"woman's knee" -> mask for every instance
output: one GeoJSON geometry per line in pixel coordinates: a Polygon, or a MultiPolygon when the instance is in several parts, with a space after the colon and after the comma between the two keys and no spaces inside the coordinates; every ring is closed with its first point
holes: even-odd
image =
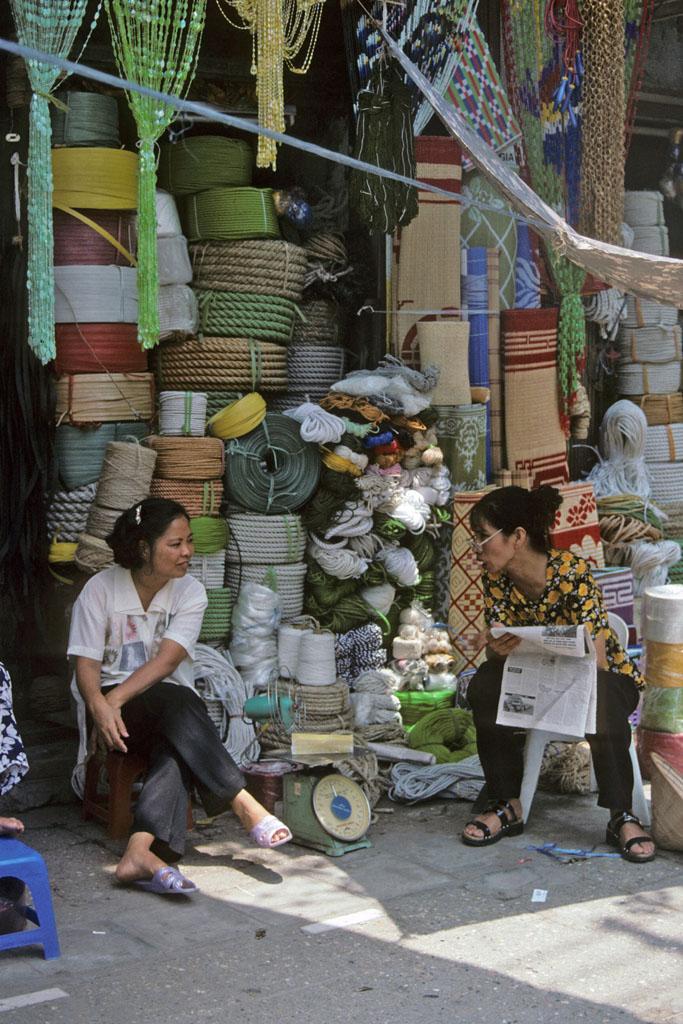
{"type": "Polygon", "coordinates": [[[502,680],[504,662],[494,659],[486,661],[480,666],[468,685],[467,692],[467,700],[475,714],[481,709],[498,702],[502,680]]]}

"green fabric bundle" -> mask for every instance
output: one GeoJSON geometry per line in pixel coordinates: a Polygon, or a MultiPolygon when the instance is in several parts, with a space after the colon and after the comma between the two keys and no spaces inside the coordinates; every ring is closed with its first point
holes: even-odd
{"type": "Polygon", "coordinates": [[[410,748],[434,754],[438,763],[454,763],[476,754],[476,732],[472,719],[471,712],[457,708],[449,708],[428,713],[418,721],[408,735],[410,748]]]}

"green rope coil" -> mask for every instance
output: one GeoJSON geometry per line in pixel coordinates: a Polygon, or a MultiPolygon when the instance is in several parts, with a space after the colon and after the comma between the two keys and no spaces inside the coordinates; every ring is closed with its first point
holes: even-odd
{"type": "Polygon", "coordinates": [[[190,525],[193,536],[194,547],[197,554],[213,554],[219,551],[226,549],[229,541],[229,532],[226,520],[218,517],[201,516],[191,518],[190,525]]]}
{"type": "Polygon", "coordinates": [[[400,521],[389,516],[384,513],[377,513],[374,518],[374,529],[377,534],[384,539],[389,540],[401,540],[407,532],[407,527],[400,521]]]}
{"type": "Polygon", "coordinates": [[[251,184],[254,161],[251,146],[243,140],[231,139],[219,136],[193,136],[174,143],[167,143],[161,146],[158,173],[159,186],[176,196],[184,196],[216,187],[247,186],[251,184]]]}
{"type": "Polygon", "coordinates": [[[412,726],[425,716],[437,711],[452,708],[456,696],[452,690],[440,690],[438,691],[398,691],[396,695],[401,705],[401,716],[405,727],[412,726]]]}
{"type": "Polygon", "coordinates": [[[420,718],[409,732],[409,744],[411,748],[434,754],[438,763],[454,763],[476,754],[476,732],[473,722],[471,712],[462,709],[450,707],[435,711],[420,718]]]}
{"type": "Polygon", "coordinates": [[[53,142],[54,146],[80,147],[99,147],[116,149],[120,146],[118,105],[115,97],[102,94],[71,90],[57,94],[65,109],[60,106],[52,106],[51,113],[53,142]]]}
{"type": "Polygon", "coordinates": [[[337,579],[326,572],[312,560],[308,564],[308,568],[305,585],[306,591],[307,612],[317,618],[320,614],[325,615],[342,599],[350,596],[355,593],[358,587],[358,581],[353,579],[343,580],[337,579]]]}
{"type": "Polygon", "coordinates": [[[197,290],[196,294],[198,303],[202,333],[209,336],[252,338],[286,344],[291,340],[297,311],[297,305],[290,300],[277,296],[225,291],[197,290]]]}
{"type": "Polygon", "coordinates": [[[413,535],[406,539],[406,545],[411,551],[421,574],[433,568],[436,558],[436,543],[432,537],[425,532],[417,535],[413,535]]]}
{"type": "Polygon", "coordinates": [[[199,641],[204,643],[213,642],[227,641],[230,633],[232,606],[233,602],[230,588],[215,588],[206,591],[208,602],[199,636],[199,641]]]}
{"type": "Polygon", "coordinates": [[[269,413],[258,427],[245,436],[231,440],[226,446],[226,460],[225,483],[226,493],[233,502],[252,511],[264,513],[280,513],[294,511],[306,503],[317,488],[320,471],[320,458],[316,447],[301,440],[298,424],[290,418],[276,413],[269,413]]]}
{"type": "Polygon", "coordinates": [[[184,234],[189,241],[208,240],[234,240],[248,238],[280,238],[280,230],[271,189],[259,189],[250,187],[230,188],[211,188],[180,200],[179,208],[184,234]]]}
{"type": "Polygon", "coordinates": [[[329,490],[319,487],[311,501],[302,513],[302,519],[307,529],[323,538],[325,533],[329,529],[338,514],[344,506],[346,498],[329,490]]]}

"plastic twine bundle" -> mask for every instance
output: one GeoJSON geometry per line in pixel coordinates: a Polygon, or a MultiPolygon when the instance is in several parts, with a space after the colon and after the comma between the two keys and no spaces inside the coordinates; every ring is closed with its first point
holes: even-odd
{"type": "Polygon", "coordinates": [[[195,551],[196,555],[210,555],[221,551],[225,554],[229,538],[228,524],[221,518],[206,516],[191,517],[190,525],[193,536],[195,551]]]}
{"type": "Polygon", "coordinates": [[[180,214],[185,236],[191,241],[208,240],[230,240],[254,238],[280,238],[280,232],[271,189],[259,189],[250,187],[222,188],[209,189],[181,199],[180,214]]]}
{"type": "Polygon", "coordinates": [[[100,373],[126,373],[145,372],[147,368],[147,357],[138,344],[136,326],[132,323],[58,323],[55,328],[56,346],[55,371],[59,374],[100,373]]]}
{"type": "Polygon", "coordinates": [[[278,594],[281,604],[282,617],[286,619],[294,618],[300,615],[303,608],[306,567],[305,563],[293,563],[273,565],[267,564],[246,564],[238,565],[231,562],[226,562],[226,585],[232,589],[234,596],[238,595],[243,585],[250,582],[268,586],[278,594]]]}
{"type": "Polygon", "coordinates": [[[221,477],[224,465],[223,445],[218,438],[194,437],[163,437],[158,435],[150,437],[146,440],[147,445],[157,453],[155,476],[169,480],[213,480],[221,477]]]}
{"type": "Polygon", "coordinates": [[[85,148],[53,149],[52,154],[52,163],[54,182],[52,204],[59,209],[79,209],[136,210],[138,159],[136,154],[125,150],[96,147],[85,148]]]}
{"type": "Polygon", "coordinates": [[[237,504],[253,511],[269,513],[294,511],[306,503],[316,489],[320,471],[320,460],[316,448],[301,441],[297,425],[285,416],[270,413],[266,415],[261,425],[245,436],[230,441],[227,446],[226,490],[231,500],[237,504]]]}
{"type": "Polygon", "coordinates": [[[108,373],[90,374],[80,373],[61,377],[55,382],[56,399],[55,412],[58,425],[66,419],[71,425],[102,423],[121,421],[150,421],[154,410],[154,379],[152,373],[108,373]]]}
{"type": "Polygon", "coordinates": [[[622,400],[613,404],[606,412],[600,427],[600,446],[603,459],[589,472],[588,479],[593,482],[596,497],[618,494],[633,494],[648,498],[651,491],[644,457],[647,423],[645,415],[633,402],[622,400]]]}
{"type": "Polygon", "coordinates": [[[150,496],[166,498],[180,503],[186,510],[191,517],[211,516],[215,517],[219,515],[223,494],[223,485],[221,480],[169,480],[154,478],[151,483],[150,496]]]}
{"type": "Polygon", "coordinates": [[[162,391],[159,395],[159,431],[161,435],[186,436],[203,436],[205,431],[207,402],[207,394],[188,391],[162,391]]]}
{"type": "Polygon", "coordinates": [[[107,446],[112,440],[141,439],[149,434],[149,425],[145,423],[103,423],[90,429],[76,427],[65,424],[57,427],[55,434],[55,449],[60,480],[69,491],[90,484],[96,483],[100,475],[107,446]]]}
{"type": "Polygon", "coordinates": [[[71,265],[54,268],[55,292],[55,310],[54,315],[56,323],[136,323],[138,319],[138,294],[137,271],[131,267],[71,265]]]}
{"type": "Polygon", "coordinates": [[[65,212],[55,207],[53,214],[54,222],[54,266],[79,264],[96,265],[115,265],[128,266],[133,265],[136,246],[135,218],[132,212],[94,210],[65,212]]]}
{"type": "Polygon", "coordinates": [[[211,135],[185,137],[178,142],[162,144],[160,151],[158,175],[159,186],[176,196],[183,196],[222,186],[246,186],[250,184],[253,170],[253,156],[251,147],[246,141],[211,135]]]}
{"type": "Polygon", "coordinates": [[[268,689],[278,677],[277,631],[281,618],[281,599],[272,589],[261,584],[247,582],[242,585],[235,607],[230,653],[244,680],[255,689],[268,689]]]}
{"type": "Polygon", "coordinates": [[[238,292],[203,290],[197,292],[201,329],[204,334],[231,337],[253,338],[286,344],[291,340],[297,313],[295,303],[288,299],[275,295],[253,294],[238,292]]]}
{"type": "Polygon", "coordinates": [[[233,600],[230,588],[214,588],[206,591],[208,600],[199,636],[200,643],[218,643],[227,644],[229,638],[233,600]]]}
{"type": "Polygon", "coordinates": [[[115,97],[100,93],[67,90],[57,94],[61,106],[53,105],[51,111],[53,146],[61,146],[76,147],[80,146],[117,148],[119,144],[119,128],[118,105],[115,97]]]}

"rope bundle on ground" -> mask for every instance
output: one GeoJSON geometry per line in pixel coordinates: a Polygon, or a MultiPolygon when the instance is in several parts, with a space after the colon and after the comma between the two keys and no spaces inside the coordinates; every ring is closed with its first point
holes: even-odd
{"type": "Polygon", "coordinates": [[[232,242],[204,242],[192,246],[192,259],[195,288],[222,291],[276,295],[298,303],[301,298],[306,267],[306,253],[301,247],[279,240],[246,239],[232,242]]]}
{"type": "Polygon", "coordinates": [[[231,390],[257,390],[267,393],[287,388],[287,354],[281,345],[250,338],[206,337],[199,340],[168,341],[156,351],[156,375],[162,388],[214,390],[222,386],[231,390]]]}
{"type": "Polygon", "coordinates": [[[172,437],[152,436],[147,439],[146,444],[157,453],[156,476],[168,480],[215,480],[221,477],[224,464],[223,445],[217,438],[195,437],[172,437]]]}

